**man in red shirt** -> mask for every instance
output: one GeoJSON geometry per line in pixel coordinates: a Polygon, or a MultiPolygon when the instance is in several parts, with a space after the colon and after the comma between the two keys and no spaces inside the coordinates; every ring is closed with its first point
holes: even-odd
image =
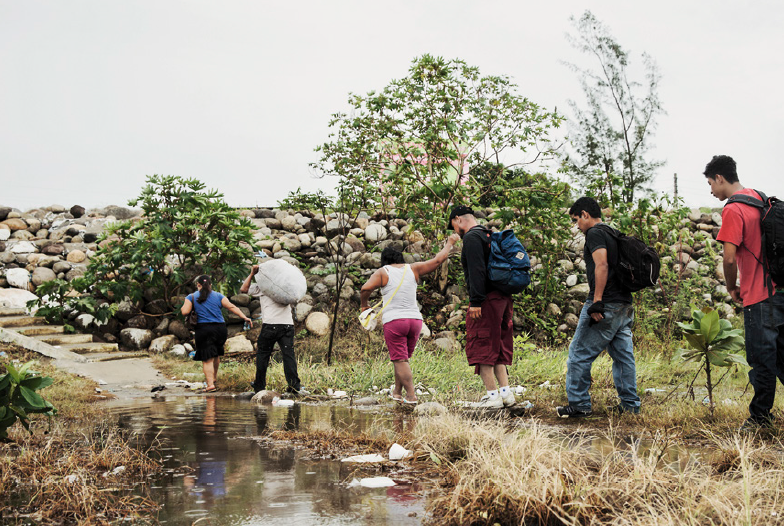
{"type": "MultiPolygon", "coordinates": [[[[747,360],[750,366],[749,380],[754,390],[754,396],[749,407],[750,417],[743,425],[742,430],[752,430],[759,426],[770,426],[773,418],[771,412],[774,402],[777,376],[784,385],[784,291],[775,292],[768,289],[761,259],[762,250],[761,241],[760,209],[741,203],[734,202],[726,205],[722,213],[722,223],[717,240],[723,243],[723,267],[728,291],[733,300],[743,304],[747,360]]],[[[729,155],[714,156],[706,166],[704,174],[714,196],[723,201],[736,194],[746,195],[762,200],[757,192],[743,187],[738,180],[735,161],[729,155]]]]}

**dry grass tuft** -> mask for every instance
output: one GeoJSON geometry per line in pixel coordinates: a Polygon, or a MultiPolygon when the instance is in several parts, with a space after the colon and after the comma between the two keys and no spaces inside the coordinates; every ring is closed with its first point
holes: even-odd
{"type": "Polygon", "coordinates": [[[667,439],[654,439],[652,445],[642,448],[637,440],[628,446],[614,445],[611,451],[600,452],[590,444],[590,438],[578,436],[568,440],[548,432],[535,422],[524,431],[511,430],[500,423],[467,421],[453,414],[437,418],[420,420],[414,431],[416,444],[438,458],[448,470],[443,494],[432,499],[429,507],[433,523],[441,525],[544,524],[605,524],[610,525],[633,524],[667,525],[695,524],[776,524],[780,522],[780,506],[784,491],[784,460],[768,446],[757,443],[751,438],[735,436],[730,443],[716,444],[735,455],[723,474],[717,474],[717,467],[709,462],[690,461],[683,466],[666,462],[667,439]]]}

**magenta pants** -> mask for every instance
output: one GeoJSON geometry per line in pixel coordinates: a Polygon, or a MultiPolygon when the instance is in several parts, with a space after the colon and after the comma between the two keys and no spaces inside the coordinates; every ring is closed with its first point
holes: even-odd
{"type": "Polygon", "coordinates": [[[421,319],[397,319],[383,324],[384,334],[391,361],[403,361],[407,360],[412,356],[422,328],[423,323],[421,319]]]}

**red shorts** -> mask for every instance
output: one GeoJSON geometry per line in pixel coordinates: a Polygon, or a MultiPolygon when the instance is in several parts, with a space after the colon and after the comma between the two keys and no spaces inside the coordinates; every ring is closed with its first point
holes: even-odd
{"type": "Polygon", "coordinates": [[[396,361],[407,360],[412,356],[422,328],[423,323],[421,319],[397,319],[383,324],[384,334],[391,361],[396,361]]]}
{"type": "Polygon", "coordinates": [[[479,365],[511,365],[513,354],[513,307],[512,298],[497,291],[491,291],[482,304],[482,316],[478,319],[474,319],[469,316],[466,320],[466,333],[467,337],[466,352],[469,365],[475,365],[475,373],[479,373],[479,365]]]}

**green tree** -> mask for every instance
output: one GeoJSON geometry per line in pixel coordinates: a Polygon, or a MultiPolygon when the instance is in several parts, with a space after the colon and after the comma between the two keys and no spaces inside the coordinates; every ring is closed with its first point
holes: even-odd
{"type": "Polygon", "coordinates": [[[250,221],[231,208],[222,199],[224,195],[215,190],[204,191],[205,185],[196,179],[188,179],[176,176],[147,176],[147,184],[139,197],[129,202],[129,206],[140,206],[143,212],[142,220],[121,222],[108,227],[99,241],[104,245],[90,262],[88,273],[95,282],[94,289],[106,297],[140,299],[163,299],[169,302],[189,287],[193,279],[201,274],[210,274],[217,289],[228,294],[234,292],[247,273],[247,265],[252,259],[255,245],[250,221]]]}
{"type": "Polygon", "coordinates": [[[350,113],[335,113],[330,120],[330,141],[316,148],[322,157],[311,165],[320,176],[337,176],[346,180],[361,180],[381,190],[377,199],[381,210],[395,208],[399,216],[407,218],[431,243],[436,242],[445,228],[445,216],[452,203],[478,203],[484,192],[503,193],[509,184],[504,170],[485,170],[486,163],[499,164],[503,161],[508,169],[553,156],[554,149],[548,142],[548,132],[563,121],[556,113],[546,111],[517,92],[517,87],[507,76],[482,76],[478,69],[459,60],[424,55],[414,59],[406,77],[394,80],[378,92],[372,91],[365,95],[349,94],[350,113]],[[481,170],[481,179],[476,178],[476,170],[481,170]]]}
{"type": "Polygon", "coordinates": [[[655,131],[657,117],[665,113],[659,98],[658,89],[661,76],[657,66],[649,55],[642,54],[645,82],[632,79],[629,53],[612,36],[608,28],[588,10],[578,19],[571,18],[577,34],[567,36],[573,47],[590,57],[595,67],[581,68],[574,64],[566,64],[578,74],[585,99],[585,108],[570,100],[575,119],[569,121],[572,152],[566,156],[566,164],[570,172],[577,175],[585,187],[592,187],[610,195],[621,195],[624,201],[631,203],[639,193],[648,191],[656,170],[665,163],[645,158],[651,147],[650,141],[655,131]]]}
{"type": "Polygon", "coordinates": [[[173,300],[192,288],[191,281],[200,274],[211,274],[215,288],[226,294],[234,293],[247,273],[247,265],[252,260],[255,244],[250,221],[228,206],[216,190],[204,191],[205,185],[198,180],[172,176],[147,176],[147,183],[139,197],[130,201],[129,206],[142,206],[142,219],[120,222],[107,226],[98,241],[101,247],[90,261],[84,277],[70,282],[59,280],[41,285],[36,292],[42,297],[27,304],[31,307],[40,307],[38,314],[53,320],[62,320],[64,311],[72,309],[93,314],[101,321],[105,321],[114,310],[106,301],[118,301],[128,297],[134,301],[163,299],[166,303],[166,314],[174,307],[173,300]]]}
{"type": "Polygon", "coordinates": [[[336,283],[333,300],[330,333],[326,362],[331,365],[334,344],[341,304],[341,295],[351,268],[348,258],[345,253],[344,244],[360,213],[364,210],[373,210],[377,188],[370,186],[364,178],[344,178],[338,184],[336,196],[330,196],[320,190],[312,193],[304,193],[298,188],[295,192],[291,192],[280,204],[281,208],[289,208],[320,213],[324,220],[324,224],[316,229],[316,233],[328,238],[329,242],[324,247],[328,262],[327,268],[335,275],[336,283]],[[334,223],[330,227],[329,216],[330,212],[335,216],[334,223]]]}

